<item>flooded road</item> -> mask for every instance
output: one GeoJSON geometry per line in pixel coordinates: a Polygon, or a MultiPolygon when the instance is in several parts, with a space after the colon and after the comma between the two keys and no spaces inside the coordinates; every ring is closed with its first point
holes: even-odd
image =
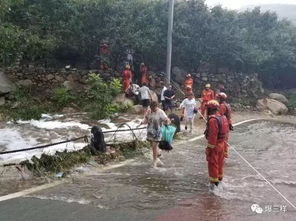
{"type": "MultiPolygon", "coordinates": [[[[285,201],[230,149],[230,158],[226,160],[224,186],[213,193],[208,190],[207,167],[204,154],[205,139],[190,142],[176,143],[172,152],[163,154],[165,166],[158,169],[152,169],[149,153],[140,157],[133,162],[122,167],[103,172],[94,170],[88,171],[85,175],[73,177],[72,182],[60,185],[25,197],[8,201],[0,202],[0,220],[10,221],[65,220],[99,220],[108,221],[119,220],[123,221],[128,220],[155,220],[160,221],[169,220],[188,221],[199,220],[203,221],[210,220],[267,220],[284,221],[295,220],[296,211],[285,201]],[[257,203],[261,210],[252,211],[251,206],[257,203]]],[[[237,150],[293,203],[296,204],[296,139],[295,135],[296,129],[294,125],[265,121],[239,125],[231,135],[230,143],[237,150]]]]}

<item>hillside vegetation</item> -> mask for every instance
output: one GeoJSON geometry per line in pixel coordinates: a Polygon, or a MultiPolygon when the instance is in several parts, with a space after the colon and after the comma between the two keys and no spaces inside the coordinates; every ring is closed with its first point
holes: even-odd
{"type": "MultiPolygon", "coordinates": [[[[48,66],[58,66],[69,64],[76,66],[89,67],[97,52],[99,43],[106,40],[111,46],[113,66],[117,65],[127,47],[135,50],[135,58],[138,62],[143,61],[155,70],[165,70],[168,2],[167,0],[48,0],[44,1],[36,0],[2,0],[0,4],[0,66],[6,66],[13,65],[17,60],[23,63],[41,64],[48,66]]],[[[202,0],[190,0],[188,1],[178,1],[175,6],[174,32],[173,39],[173,66],[178,66],[188,71],[194,71],[202,63],[209,63],[218,67],[227,67],[234,71],[249,72],[258,72],[267,87],[291,87],[295,86],[296,60],[296,29],[290,22],[280,20],[276,14],[271,12],[261,12],[259,8],[243,12],[239,12],[223,9],[219,6],[209,9],[202,0]]]]}

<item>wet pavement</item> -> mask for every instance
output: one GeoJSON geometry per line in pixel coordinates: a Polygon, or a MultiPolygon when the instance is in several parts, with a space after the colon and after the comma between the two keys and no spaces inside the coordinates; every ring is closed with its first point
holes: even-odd
{"type": "MultiPolygon", "coordinates": [[[[151,161],[149,153],[122,167],[103,172],[99,170],[91,170],[82,175],[73,176],[72,181],[28,196],[7,201],[0,202],[0,220],[10,221],[65,220],[100,220],[104,221],[123,220],[152,220],[163,221],[167,220],[186,221],[201,220],[225,220],[229,221],[244,220],[258,220],[293,221],[296,211],[284,200],[232,151],[230,153],[230,158],[226,160],[224,186],[210,193],[207,183],[207,167],[204,154],[205,141],[202,139],[198,141],[178,143],[174,145],[174,150],[169,153],[163,153],[165,166],[157,169],[151,168],[151,161]],[[251,211],[251,206],[256,203],[262,210],[251,211]]],[[[292,203],[296,204],[296,153],[296,139],[295,135],[296,129],[294,125],[263,121],[262,122],[250,123],[236,127],[231,136],[230,143],[255,167],[283,193],[292,203]]]]}

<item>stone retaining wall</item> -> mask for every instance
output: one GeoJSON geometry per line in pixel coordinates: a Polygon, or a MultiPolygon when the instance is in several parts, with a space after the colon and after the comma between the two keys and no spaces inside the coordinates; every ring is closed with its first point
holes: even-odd
{"type": "MultiPolygon", "coordinates": [[[[108,80],[112,77],[120,77],[120,73],[116,72],[101,72],[97,70],[89,70],[65,69],[47,69],[39,67],[20,67],[16,68],[10,68],[5,70],[5,74],[10,78],[13,83],[21,85],[42,87],[49,88],[59,87],[63,85],[66,86],[74,82],[82,84],[85,84],[88,74],[92,72],[95,73],[100,73],[100,75],[104,80],[108,80]]],[[[251,74],[237,73],[231,72],[225,69],[212,70],[208,69],[200,69],[195,73],[191,73],[194,79],[194,92],[198,97],[206,83],[211,83],[214,90],[218,87],[219,84],[223,84],[228,94],[236,98],[247,97],[258,98],[262,96],[263,93],[262,84],[258,79],[257,73],[251,74]]],[[[179,84],[181,89],[183,88],[185,72],[175,67],[172,72],[172,79],[179,84]]],[[[161,90],[159,82],[164,79],[159,74],[150,72],[151,80],[150,86],[157,92],[161,90]]]]}

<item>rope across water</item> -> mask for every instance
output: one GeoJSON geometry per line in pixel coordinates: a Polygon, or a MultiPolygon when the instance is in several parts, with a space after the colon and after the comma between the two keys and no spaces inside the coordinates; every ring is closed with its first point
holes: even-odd
{"type": "MultiPolygon", "coordinates": [[[[233,146],[228,143],[227,144],[244,162],[260,176],[268,185],[272,187],[272,189],[276,191],[284,200],[296,210],[296,206],[283,195],[275,186],[260,173],[254,166],[239,153],[234,146],[233,146]]],[[[207,122],[207,121],[203,115],[199,112],[199,113],[202,117],[205,122],[207,122]]]]}

